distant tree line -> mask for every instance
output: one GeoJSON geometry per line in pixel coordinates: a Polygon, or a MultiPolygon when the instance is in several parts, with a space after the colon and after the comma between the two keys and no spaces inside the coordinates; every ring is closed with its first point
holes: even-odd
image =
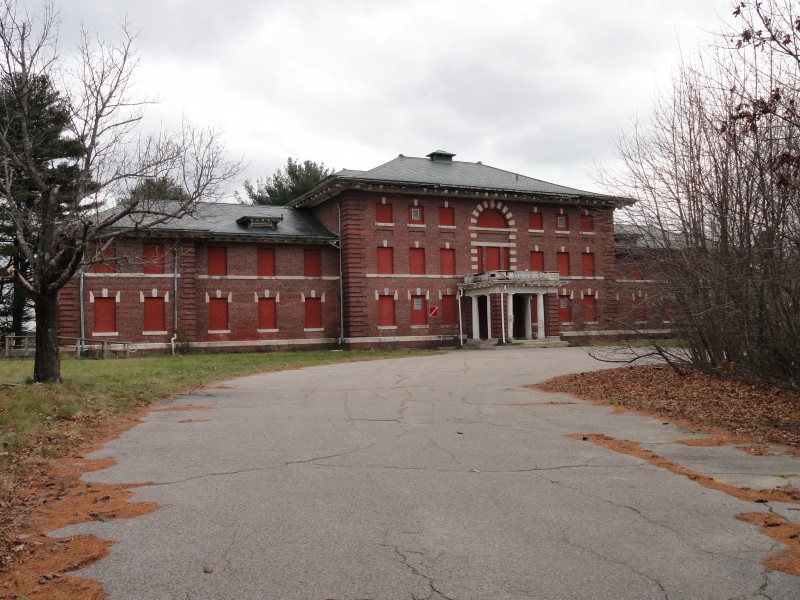
{"type": "Polygon", "coordinates": [[[333,170],[320,163],[309,160],[302,161],[289,157],[286,166],[278,170],[272,175],[265,178],[257,178],[255,182],[247,179],[244,183],[246,197],[239,200],[245,203],[282,206],[311,190],[323,179],[332,174],[333,170]]]}

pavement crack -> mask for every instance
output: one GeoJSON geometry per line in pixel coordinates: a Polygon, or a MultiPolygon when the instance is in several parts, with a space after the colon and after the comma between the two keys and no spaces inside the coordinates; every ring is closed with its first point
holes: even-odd
{"type": "Polygon", "coordinates": [[[614,559],[579,544],[569,539],[566,535],[562,535],[562,541],[568,545],[569,545],[591,554],[602,560],[625,567],[626,568],[635,574],[648,580],[655,584],[663,594],[664,600],[669,600],[669,596],[667,591],[663,584],[656,578],[646,573],[635,568],[626,562],[614,559]]]}
{"type": "Polygon", "coordinates": [[[383,465],[354,465],[318,464],[315,463],[313,466],[330,468],[351,469],[366,469],[389,470],[398,470],[419,471],[437,473],[463,473],[467,471],[460,469],[452,469],[403,466],[383,465]]]}
{"type": "Polygon", "coordinates": [[[261,467],[256,467],[202,474],[180,479],[161,482],[152,482],[147,485],[151,486],[161,486],[178,484],[201,479],[224,476],[237,475],[254,472],[261,472],[273,470],[286,466],[308,464],[316,461],[340,457],[361,452],[381,443],[394,441],[407,434],[404,432],[389,440],[379,440],[365,446],[351,450],[328,455],[319,456],[308,459],[293,461],[288,461],[261,467]]]}
{"type": "Polygon", "coordinates": [[[260,472],[272,470],[279,468],[284,465],[276,464],[267,467],[249,468],[230,471],[215,472],[202,474],[180,479],[161,482],[151,482],[145,485],[154,487],[178,484],[201,479],[224,476],[236,475],[253,472],[260,472]]]}
{"type": "Polygon", "coordinates": [[[365,446],[355,449],[329,455],[321,456],[299,461],[289,461],[282,464],[285,466],[292,465],[313,463],[313,462],[332,458],[336,458],[358,453],[364,451],[377,445],[388,442],[393,442],[406,435],[406,431],[389,440],[378,440],[365,446]]]}
{"type": "Polygon", "coordinates": [[[482,469],[481,472],[486,473],[491,473],[508,474],[534,472],[556,471],[560,470],[578,468],[587,468],[591,469],[596,468],[601,468],[605,469],[610,468],[629,468],[631,465],[596,465],[585,463],[578,464],[572,464],[549,467],[534,467],[521,469],[507,470],[500,470],[482,469]]]}
{"type": "Polygon", "coordinates": [[[633,506],[616,502],[600,495],[590,493],[581,488],[569,485],[559,481],[547,479],[552,484],[569,489],[583,496],[600,501],[620,509],[631,511],[641,519],[647,523],[671,533],[679,538],[699,552],[712,556],[720,556],[728,559],[746,563],[750,563],[749,559],[729,555],[725,553],[716,552],[703,547],[699,546],[689,539],[681,532],[662,523],[649,518],[644,512],[633,506]]]}
{"type": "Polygon", "coordinates": [[[772,598],[766,591],[768,587],[772,585],[772,582],[769,577],[770,571],[769,567],[765,567],[762,572],[762,582],[758,589],[752,593],[740,596],[730,598],[729,600],[746,600],[750,598],[763,598],[767,600],[772,600],[772,598]]]}
{"type": "Polygon", "coordinates": [[[452,597],[448,596],[435,586],[434,579],[422,572],[409,562],[409,555],[414,554],[421,556],[425,556],[423,552],[413,551],[410,550],[402,551],[395,545],[380,543],[381,546],[392,550],[399,559],[401,564],[418,577],[417,587],[412,593],[412,600],[434,600],[434,593],[439,598],[443,600],[456,600],[452,597]],[[423,583],[427,588],[427,595],[423,596],[418,595],[419,590],[419,583],[423,583]]]}
{"type": "Polygon", "coordinates": [[[462,462],[455,456],[454,452],[435,442],[432,438],[428,438],[430,443],[435,447],[439,449],[448,455],[452,460],[456,464],[468,470],[472,471],[475,468],[462,462]]]}

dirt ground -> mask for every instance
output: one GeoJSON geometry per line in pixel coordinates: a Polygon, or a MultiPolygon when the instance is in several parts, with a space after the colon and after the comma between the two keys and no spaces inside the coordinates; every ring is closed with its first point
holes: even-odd
{"type": "MultiPolygon", "coordinates": [[[[45,461],[23,455],[15,457],[13,469],[0,477],[0,598],[101,599],[107,595],[98,582],[69,575],[73,572],[106,556],[112,543],[88,535],[57,539],[46,534],[63,526],[84,521],[135,517],[157,509],[152,503],[130,503],[131,489],[146,482],[116,486],[80,481],[82,473],[110,466],[111,460],[87,460],[82,457],[137,423],[144,409],[118,421],[98,423],[88,439],[76,443],[63,458],[45,461]]],[[[532,387],[545,391],[569,393],[586,400],[653,415],[714,434],[702,444],[738,444],[739,449],[756,454],[768,454],[776,444],[800,453],[800,395],[775,389],[716,379],[694,372],[682,378],[665,366],[641,366],[560,377],[532,387]]],[[[800,528],[773,515],[749,513],[738,517],[759,525],[765,533],[788,545],[783,554],[769,558],[767,566],[800,575],[800,528]]],[[[659,457],[629,442],[588,434],[581,439],[621,452],[630,454],[719,490],[720,484],[659,457]]],[[[745,493],[750,498],[800,503],[798,490],[771,490],[768,498],[763,491],[746,491],[735,488],[725,491],[734,495],[745,493]]]]}
{"type": "Polygon", "coordinates": [[[83,482],[79,477],[84,473],[105,468],[113,464],[113,460],[86,460],[83,455],[101,447],[108,441],[139,422],[143,407],[137,413],[112,422],[100,421],[92,429],[91,437],[74,447],[62,458],[47,461],[33,459],[33,449],[14,457],[10,470],[4,474],[0,493],[0,598],[93,599],[107,597],[99,582],[69,575],[74,571],[103,558],[108,554],[112,542],[91,536],[74,536],[66,538],[51,538],[48,533],[66,525],[88,521],[135,517],[155,510],[157,506],[151,503],[130,503],[131,489],[138,484],[122,486],[83,482]]]}

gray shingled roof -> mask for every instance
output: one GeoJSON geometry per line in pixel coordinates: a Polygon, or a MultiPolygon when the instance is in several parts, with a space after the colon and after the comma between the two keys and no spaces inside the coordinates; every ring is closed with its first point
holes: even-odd
{"type": "Polygon", "coordinates": [[[593,192],[584,191],[554,184],[479,163],[456,161],[435,161],[428,158],[410,157],[401,155],[394,159],[369,171],[340,171],[336,176],[371,181],[381,181],[403,183],[436,184],[444,186],[487,189],[517,192],[564,195],[602,196],[593,192]]]}
{"type": "MultiPolygon", "coordinates": [[[[171,232],[213,237],[240,237],[244,239],[285,238],[303,238],[309,241],[332,241],[339,238],[330,231],[309,211],[302,209],[273,206],[212,203],[199,202],[195,213],[161,224],[155,225],[149,228],[153,233],[164,233],[171,232]],[[277,224],[275,228],[265,227],[249,227],[236,221],[244,217],[276,218],[277,224]]],[[[119,223],[119,227],[130,227],[132,222],[124,220],[119,223]]]]}
{"type": "Polygon", "coordinates": [[[479,163],[448,160],[452,155],[443,151],[437,151],[428,156],[435,156],[437,160],[428,158],[400,156],[371,170],[364,171],[344,169],[325,179],[313,190],[291,204],[296,205],[314,204],[330,185],[351,182],[371,182],[385,184],[434,186],[513,193],[532,194],[558,197],[589,198],[604,201],[618,201],[628,203],[628,199],[616,198],[611,196],[554,184],[479,163]]]}
{"type": "Polygon", "coordinates": [[[677,231],[670,231],[660,228],[655,225],[641,225],[633,223],[614,223],[614,230],[617,248],[637,249],[648,248],[652,249],[669,247],[676,248],[686,247],[683,236],[677,231]]]}

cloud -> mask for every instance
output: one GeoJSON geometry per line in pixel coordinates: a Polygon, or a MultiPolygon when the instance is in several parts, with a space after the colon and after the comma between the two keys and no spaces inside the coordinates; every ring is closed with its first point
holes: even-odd
{"type": "Polygon", "coordinates": [[[137,42],[143,56],[136,89],[145,95],[158,94],[163,103],[149,114],[147,123],[174,123],[184,114],[194,120],[223,127],[229,149],[249,162],[248,178],[267,175],[284,164],[287,156],[317,160],[336,167],[371,168],[401,153],[420,156],[438,147],[453,151],[465,160],[476,160],[543,179],[542,173],[561,177],[556,183],[586,188],[593,163],[613,158],[612,135],[631,113],[647,110],[656,84],[664,82],[682,47],[687,51],[710,30],[719,29],[719,0],[687,0],[604,3],[581,0],[500,0],[490,3],[473,0],[408,1],[395,3],[360,0],[265,0],[194,0],[72,0],[61,5],[64,44],[75,43],[79,23],[112,38],[118,35],[118,23],[127,17],[141,32],[137,42]]]}

